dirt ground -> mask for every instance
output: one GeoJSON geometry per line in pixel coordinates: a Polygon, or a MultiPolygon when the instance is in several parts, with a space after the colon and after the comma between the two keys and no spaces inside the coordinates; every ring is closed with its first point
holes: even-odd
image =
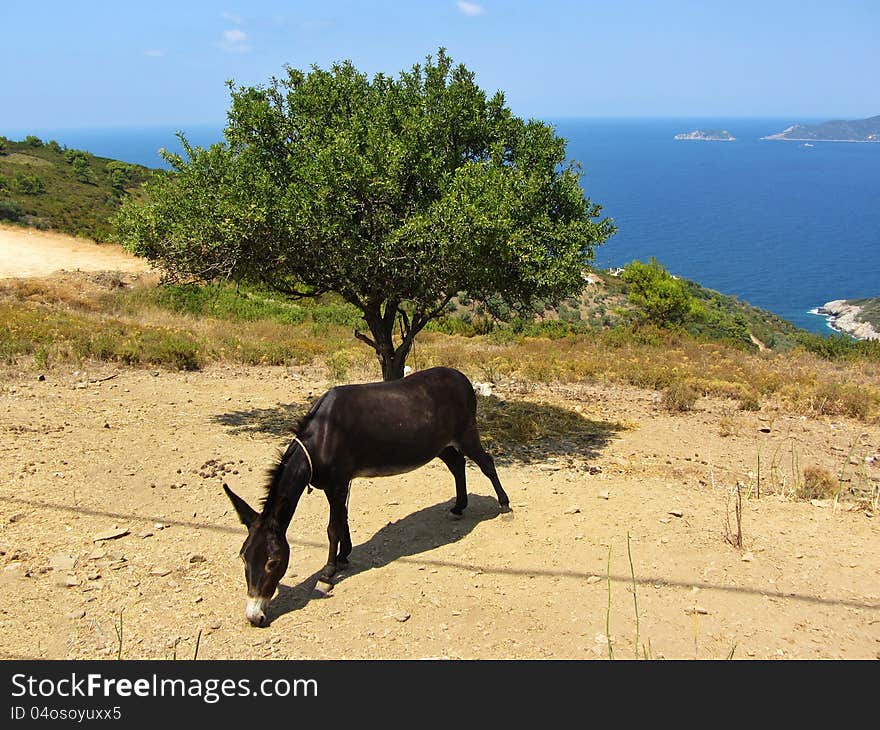
{"type": "Polygon", "coordinates": [[[447,515],[454,493],[453,479],[440,461],[399,477],[355,480],[351,496],[352,563],[327,599],[312,590],[326,558],[327,503],[320,491],[304,496],[289,530],[291,562],[263,629],[251,628],[244,615],[245,581],[237,554],[245,534],[221,488],[224,481],[253,504],[261,497],[266,470],[291,437],[292,413],[329,387],[320,368],[214,366],[195,374],[133,369],[102,363],[79,369],[4,369],[0,379],[0,658],[193,658],[263,658],[346,658],[585,659],[649,657],[673,659],[870,659],[880,657],[880,517],[866,501],[796,501],[778,491],[806,466],[819,465],[846,476],[845,489],[876,486],[880,477],[880,426],[841,419],[809,419],[768,410],[742,413],[724,399],[701,399],[692,413],[669,415],[652,391],[601,384],[539,386],[498,382],[494,394],[507,402],[525,399],[575,410],[594,423],[597,436],[589,447],[540,441],[525,451],[495,452],[499,475],[512,500],[512,515],[500,515],[491,484],[468,463],[469,509],[458,522],[447,515]],[[727,539],[737,528],[732,492],[737,481],[752,489],[741,515],[742,549],[727,539]],[[758,458],[764,492],[756,494],[758,458]]]}

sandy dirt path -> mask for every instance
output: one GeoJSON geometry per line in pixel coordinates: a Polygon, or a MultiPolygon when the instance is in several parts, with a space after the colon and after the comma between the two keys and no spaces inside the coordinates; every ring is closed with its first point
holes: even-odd
{"type": "Polygon", "coordinates": [[[98,244],[92,241],[58,233],[0,225],[0,278],[46,276],[61,270],[101,271],[110,270],[138,273],[151,270],[148,262],[125,252],[120,246],[112,244],[98,244]]]}

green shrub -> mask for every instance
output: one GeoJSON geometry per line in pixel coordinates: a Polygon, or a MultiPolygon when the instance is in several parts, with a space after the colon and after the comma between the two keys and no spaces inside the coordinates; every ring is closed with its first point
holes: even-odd
{"type": "Polygon", "coordinates": [[[639,309],[640,315],[645,321],[661,327],[679,327],[690,319],[699,319],[701,312],[700,305],[689,292],[684,282],[672,276],[653,256],[647,264],[636,260],[626,265],[621,277],[628,286],[628,300],[639,309]]]}
{"type": "Polygon", "coordinates": [[[2,198],[0,201],[0,220],[6,220],[14,222],[18,221],[23,217],[24,213],[16,201],[8,198],[2,198]]]}

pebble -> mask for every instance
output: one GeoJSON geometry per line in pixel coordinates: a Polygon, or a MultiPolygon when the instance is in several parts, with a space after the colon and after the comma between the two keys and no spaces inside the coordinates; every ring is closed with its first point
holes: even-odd
{"type": "Polygon", "coordinates": [[[600,576],[592,575],[586,578],[587,585],[588,584],[594,584],[599,582],[603,579],[600,576]]]}
{"type": "Polygon", "coordinates": [[[603,490],[599,492],[597,496],[602,499],[608,500],[610,497],[610,492],[607,490],[603,490]]]}
{"type": "Polygon", "coordinates": [[[150,572],[150,576],[163,577],[169,575],[171,572],[171,570],[164,568],[153,568],[150,572]]]}
{"type": "Polygon", "coordinates": [[[572,507],[566,510],[565,510],[564,514],[568,515],[577,514],[581,512],[581,511],[579,507],[572,507]]]}
{"type": "Polygon", "coordinates": [[[194,554],[189,557],[189,563],[193,564],[206,562],[206,557],[202,555],[198,554],[194,554]]]}
{"type": "Polygon", "coordinates": [[[85,615],[85,610],[76,610],[65,614],[65,618],[72,620],[82,619],[85,615]]]}
{"type": "Polygon", "coordinates": [[[708,610],[698,605],[694,605],[693,607],[686,609],[686,613],[694,615],[694,614],[705,615],[709,614],[708,610]]]}
{"type": "Polygon", "coordinates": [[[411,616],[411,614],[406,612],[398,612],[391,615],[395,620],[402,623],[407,621],[411,616]]]}
{"type": "Polygon", "coordinates": [[[154,535],[153,531],[145,530],[137,534],[139,537],[145,539],[153,536],[154,535]]]}
{"type": "Polygon", "coordinates": [[[668,514],[679,518],[683,516],[683,511],[679,509],[672,509],[674,510],[669,510],[668,514]]]}
{"type": "Polygon", "coordinates": [[[741,560],[745,562],[751,562],[754,560],[754,556],[752,552],[745,552],[747,553],[743,554],[741,560]]]}
{"type": "Polygon", "coordinates": [[[59,584],[64,587],[74,587],[79,585],[80,583],[79,579],[74,576],[70,575],[61,579],[59,584]]]}

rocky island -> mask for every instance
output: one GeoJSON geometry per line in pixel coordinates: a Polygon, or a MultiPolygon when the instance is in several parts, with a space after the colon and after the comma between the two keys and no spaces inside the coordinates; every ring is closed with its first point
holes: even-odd
{"type": "Polygon", "coordinates": [[[816,314],[826,316],[830,327],[835,330],[849,334],[858,340],[880,340],[880,323],[877,318],[880,313],[880,299],[876,298],[869,299],[835,300],[826,303],[815,310],[816,314]]]}
{"type": "Polygon", "coordinates": [[[835,120],[816,125],[809,125],[795,124],[778,133],[760,138],[765,140],[814,141],[853,142],[880,142],[880,115],[860,120],[835,120]]]}
{"type": "Polygon", "coordinates": [[[724,141],[733,141],[737,139],[726,130],[721,130],[711,129],[709,130],[696,130],[686,133],[676,134],[673,139],[680,140],[724,141]]]}

